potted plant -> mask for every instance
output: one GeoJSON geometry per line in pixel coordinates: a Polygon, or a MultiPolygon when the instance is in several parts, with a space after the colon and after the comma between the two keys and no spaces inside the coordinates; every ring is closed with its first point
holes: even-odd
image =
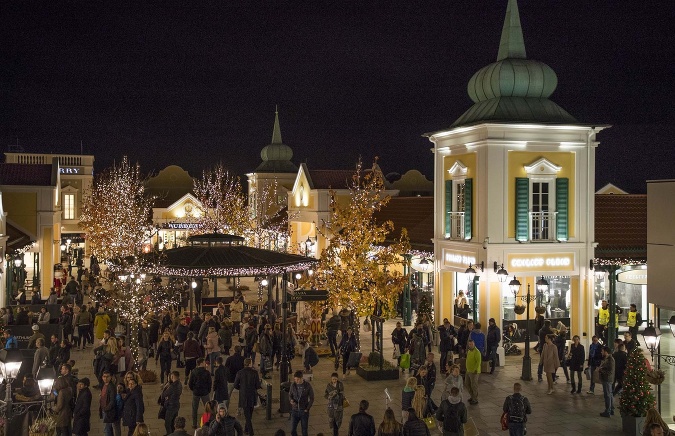
{"type": "Polygon", "coordinates": [[[366,363],[362,363],[356,368],[357,374],[366,380],[370,381],[373,380],[398,380],[400,371],[398,367],[383,359],[382,355],[378,352],[371,352],[366,363]]]}
{"type": "Polygon", "coordinates": [[[620,402],[620,411],[622,418],[622,424],[624,433],[630,435],[641,435],[644,426],[644,422],[647,412],[650,408],[655,407],[655,398],[651,390],[651,385],[647,377],[647,368],[645,362],[645,358],[641,349],[637,346],[630,354],[627,361],[623,380],[622,391],[620,402]]]}
{"type": "Polygon", "coordinates": [[[523,305],[516,304],[514,307],[514,311],[517,315],[521,315],[525,313],[526,307],[527,306],[523,305]]]}
{"type": "Polygon", "coordinates": [[[50,436],[54,435],[56,428],[54,418],[51,416],[44,416],[35,420],[33,424],[29,428],[29,436],[50,436]]]}
{"type": "Polygon", "coordinates": [[[535,308],[535,312],[540,315],[543,315],[546,311],[546,307],[544,306],[536,306],[535,308]]]}
{"type": "Polygon", "coordinates": [[[658,369],[647,370],[646,375],[647,379],[650,384],[656,385],[660,385],[665,379],[665,371],[658,369]]]}

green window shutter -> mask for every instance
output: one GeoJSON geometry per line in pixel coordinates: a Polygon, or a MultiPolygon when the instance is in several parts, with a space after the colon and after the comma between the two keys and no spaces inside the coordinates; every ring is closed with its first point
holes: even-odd
{"type": "Polygon", "coordinates": [[[556,218],[556,234],[558,240],[568,240],[568,224],[569,218],[568,214],[569,206],[569,178],[556,178],[556,209],[557,213],[556,218]]]}
{"type": "Polygon", "coordinates": [[[515,200],[516,202],[515,208],[516,218],[515,240],[519,241],[527,241],[529,238],[529,178],[516,178],[515,200]]]}
{"type": "Polygon", "coordinates": [[[450,212],[452,212],[452,189],[453,187],[452,180],[446,180],[445,183],[445,234],[448,235],[451,233],[451,217],[450,212]]]}
{"type": "Polygon", "coordinates": [[[465,207],[464,224],[464,239],[469,241],[472,237],[472,179],[469,178],[465,179],[464,200],[465,207]]]}

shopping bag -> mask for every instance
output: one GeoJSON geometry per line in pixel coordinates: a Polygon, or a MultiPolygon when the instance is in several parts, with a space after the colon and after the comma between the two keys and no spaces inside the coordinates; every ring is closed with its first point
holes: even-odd
{"type": "Polygon", "coordinates": [[[400,361],[399,365],[403,370],[410,368],[410,354],[408,353],[402,353],[400,357],[400,361]]]}
{"type": "Polygon", "coordinates": [[[399,349],[399,345],[394,345],[393,354],[393,359],[396,359],[401,356],[400,350],[399,349]]]}
{"type": "Polygon", "coordinates": [[[592,378],[593,383],[602,383],[602,381],[600,375],[600,367],[597,367],[593,372],[593,380],[592,378]]]}
{"type": "Polygon", "coordinates": [[[509,426],[508,427],[509,420],[509,416],[508,412],[503,412],[500,419],[501,427],[502,430],[504,431],[508,430],[509,426]]]}
{"type": "Polygon", "coordinates": [[[422,419],[429,430],[433,430],[436,426],[436,425],[434,417],[430,416],[422,419]]]}
{"type": "Polygon", "coordinates": [[[359,365],[362,354],[361,352],[350,352],[349,357],[347,363],[347,368],[357,368],[359,365]]]}
{"type": "Polygon", "coordinates": [[[584,370],[584,374],[585,374],[587,380],[591,380],[590,367],[586,367],[584,370]]]}

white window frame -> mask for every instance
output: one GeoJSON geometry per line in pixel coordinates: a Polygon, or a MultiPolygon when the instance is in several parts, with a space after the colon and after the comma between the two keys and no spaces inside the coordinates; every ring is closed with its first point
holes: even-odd
{"type": "Polygon", "coordinates": [[[529,241],[535,241],[549,242],[556,240],[556,181],[558,172],[563,168],[557,165],[545,158],[540,158],[531,164],[524,167],[529,181],[528,205],[530,225],[529,226],[530,230],[529,241]],[[532,239],[533,219],[533,204],[532,200],[533,192],[533,186],[535,183],[544,184],[548,184],[548,212],[549,216],[548,221],[548,238],[532,239]]]}
{"type": "Polygon", "coordinates": [[[77,219],[77,196],[76,191],[68,191],[62,193],[63,199],[62,198],[63,220],[73,220],[77,219]],[[72,202],[69,207],[67,199],[68,197],[72,197],[72,202]]]}
{"type": "Polygon", "coordinates": [[[453,215],[451,218],[451,226],[449,239],[464,240],[464,221],[465,203],[462,210],[458,210],[460,205],[458,197],[460,186],[465,185],[467,173],[467,167],[459,160],[457,160],[448,171],[451,177],[452,183],[452,214],[457,214],[458,216],[453,215]]]}

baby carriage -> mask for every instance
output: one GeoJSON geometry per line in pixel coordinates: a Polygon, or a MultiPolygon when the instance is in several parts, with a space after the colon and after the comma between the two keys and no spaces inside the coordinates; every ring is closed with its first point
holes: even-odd
{"type": "Polygon", "coordinates": [[[520,336],[520,332],[518,328],[517,324],[514,323],[508,327],[508,332],[503,335],[502,345],[504,349],[506,355],[520,355],[522,352],[518,346],[512,342],[520,336]]]}

